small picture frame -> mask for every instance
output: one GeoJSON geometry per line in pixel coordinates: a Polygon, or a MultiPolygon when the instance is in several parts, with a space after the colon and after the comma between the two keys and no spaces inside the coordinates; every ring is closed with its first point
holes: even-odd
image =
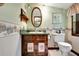
{"type": "Polygon", "coordinates": [[[38,43],[38,52],[45,52],[45,43],[38,43]]]}
{"type": "Polygon", "coordinates": [[[34,43],[27,43],[27,52],[34,52],[34,43]]]}

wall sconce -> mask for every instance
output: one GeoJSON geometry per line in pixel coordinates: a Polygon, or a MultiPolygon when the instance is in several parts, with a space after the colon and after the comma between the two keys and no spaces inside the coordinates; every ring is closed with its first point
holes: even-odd
{"type": "Polygon", "coordinates": [[[31,7],[29,3],[27,7],[29,8],[27,9],[31,9],[31,7]]]}

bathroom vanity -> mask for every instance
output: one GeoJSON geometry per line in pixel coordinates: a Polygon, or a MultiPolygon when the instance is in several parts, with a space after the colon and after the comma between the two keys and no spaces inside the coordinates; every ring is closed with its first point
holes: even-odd
{"type": "Polygon", "coordinates": [[[28,32],[28,33],[25,31],[21,31],[21,39],[22,37],[21,42],[21,44],[22,48],[21,46],[22,50],[21,53],[22,51],[22,56],[47,56],[48,54],[48,33],[40,32],[28,32]]]}

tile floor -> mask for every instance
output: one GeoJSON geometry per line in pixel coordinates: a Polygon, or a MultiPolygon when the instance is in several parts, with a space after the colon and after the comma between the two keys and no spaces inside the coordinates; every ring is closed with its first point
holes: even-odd
{"type": "MultiPolygon", "coordinates": [[[[48,56],[62,56],[60,51],[58,50],[48,50],[48,56]]],[[[71,52],[67,55],[70,56],[77,56],[72,52],[71,52]]]]}

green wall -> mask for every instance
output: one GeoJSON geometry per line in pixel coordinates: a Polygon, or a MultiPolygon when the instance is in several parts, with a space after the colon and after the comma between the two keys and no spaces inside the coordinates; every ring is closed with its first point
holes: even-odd
{"type": "Polygon", "coordinates": [[[27,3],[25,7],[27,12],[27,16],[29,17],[29,21],[27,23],[28,30],[30,28],[34,29],[32,28],[34,28],[31,22],[31,13],[33,8],[35,7],[39,7],[41,9],[42,15],[42,23],[40,27],[38,28],[43,28],[52,27],[53,29],[52,20],[52,14],[55,13],[61,13],[63,18],[62,19],[62,24],[65,29],[67,25],[66,22],[67,24],[67,10],[59,8],[47,6],[40,4],[27,3]]]}

